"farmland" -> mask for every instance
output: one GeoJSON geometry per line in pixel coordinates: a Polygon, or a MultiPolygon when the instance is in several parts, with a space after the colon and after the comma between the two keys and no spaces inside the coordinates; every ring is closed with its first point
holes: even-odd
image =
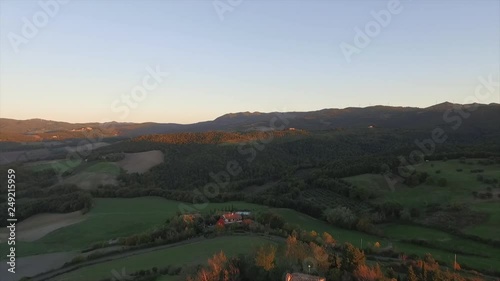
{"type": "MultiPolygon", "coordinates": [[[[153,267],[161,268],[170,265],[179,265],[177,266],[192,264],[203,263],[215,253],[222,251],[228,256],[234,256],[243,253],[247,253],[255,249],[260,245],[272,243],[268,240],[260,237],[244,236],[231,236],[227,237],[219,237],[195,243],[188,244],[148,253],[115,260],[90,266],[57,277],[53,280],[60,281],[70,280],[75,281],[82,281],[97,280],[108,277],[113,277],[112,272],[114,270],[122,273],[122,269],[129,273],[143,269],[149,269],[153,267]]],[[[170,278],[163,278],[169,280],[176,280],[170,278]]]]}
{"type": "MultiPolygon", "coordinates": [[[[95,199],[95,205],[87,215],[87,219],[79,223],[59,229],[36,241],[32,242],[20,242],[18,249],[18,256],[24,256],[38,254],[64,251],[81,250],[90,246],[94,243],[125,236],[145,231],[163,223],[166,219],[171,217],[179,211],[179,202],[153,197],[142,197],[144,198],[124,199],[95,199]]],[[[222,209],[234,206],[235,208],[253,210],[264,208],[264,206],[240,202],[228,202],[226,203],[212,203],[206,208],[200,211],[208,212],[213,209],[222,209]]],[[[0,248],[4,253],[8,247],[6,243],[1,243],[0,248]]]]}

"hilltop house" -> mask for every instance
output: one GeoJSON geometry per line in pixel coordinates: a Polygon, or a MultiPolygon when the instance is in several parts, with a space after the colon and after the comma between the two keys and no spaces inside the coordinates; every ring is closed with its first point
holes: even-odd
{"type": "Polygon", "coordinates": [[[316,276],[300,273],[287,273],[285,279],[285,281],[326,281],[326,278],[318,276],[316,276]]]}

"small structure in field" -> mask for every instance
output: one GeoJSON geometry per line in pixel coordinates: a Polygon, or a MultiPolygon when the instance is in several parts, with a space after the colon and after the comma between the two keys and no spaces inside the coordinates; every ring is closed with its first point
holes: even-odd
{"type": "Polygon", "coordinates": [[[326,278],[318,276],[316,276],[300,273],[287,273],[285,279],[285,281],[326,281],[326,278]]]}

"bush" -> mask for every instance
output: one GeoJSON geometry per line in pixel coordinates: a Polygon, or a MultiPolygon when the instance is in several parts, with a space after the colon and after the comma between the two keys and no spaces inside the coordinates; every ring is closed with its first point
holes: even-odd
{"type": "Polygon", "coordinates": [[[444,178],[440,178],[438,181],[438,185],[442,187],[446,186],[447,184],[447,180],[444,178]]]}
{"type": "Polygon", "coordinates": [[[327,209],[324,214],[326,218],[327,221],[332,224],[337,224],[346,227],[351,228],[355,225],[358,220],[357,216],[348,208],[346,207],[341,206],[331,209],[327,209]]]}
{"type": "Polygon", "coordinates": [[[433,178],[431,177],[427,177],[426,181],[424,182],[428,185],[434,185],[435,182],[433,178]]]}

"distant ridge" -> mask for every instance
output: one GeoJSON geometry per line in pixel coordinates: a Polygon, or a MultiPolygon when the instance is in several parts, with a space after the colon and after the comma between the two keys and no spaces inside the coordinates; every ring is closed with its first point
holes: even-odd
{"type": "Polygon", "coordinates": [[[432,129],[438,126],[452,126],[458,117],[463,119],[459,130],[463,132],[484,132],[500,131],[500,122],[491,122],[500,120],[500,104],[496,103],[484,104],[472,104],[464,105],[444,102],[425,108],[377,105],[366,107],[350,107],[341,109],[331,108],[305,112],[266,113],[258,112],[241,112],[225,114],[211,121],[207,121],[190,124],[160,123],[150,122],[138,123],[109,122],[104,124],[94,123],[72,123],[39,119],[19,120],[4,118],[0,118],[0,141],[28,141],[58,140],[72,138],[83,138],[91,136],[112,137],[136,137],[141,135],[186,132],[226,131],[258,131],[271,126],[271,120],[278,118],[275,122],[278,126],[283,125],[283,118],[286,118],[288,123],[284,125],[285,129],[294,128],[308,131],[357,128],[418,129],[432,129]],[[475,108],[466,119],[453,110],[460,109],[466,113],[468,108],[475,108]]]}

